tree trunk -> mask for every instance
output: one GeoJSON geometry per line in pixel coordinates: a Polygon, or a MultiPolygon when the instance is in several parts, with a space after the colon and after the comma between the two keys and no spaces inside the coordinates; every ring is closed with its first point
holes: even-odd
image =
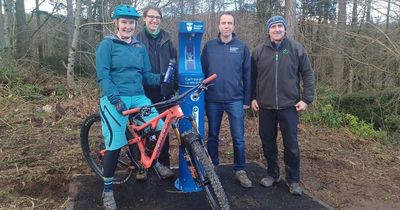
{"type": "Polygon", "coordinates": [[[15,7],[16,14],[17,28],[17,54],[17,58],[21,58],[27,55],[29,43],[28,39],[28,35],[26,19],[25,11],[24,0],[16,0],[15,7]]]}
{"type": "MultiPolygon", "coordinates": [[[[40,36],[37,41],[37,46],[38,60],[39,68],[40,68],[43,61],[43,46],[40,36]]],[[[39,0],[35,0],[36,6],[36,16],[37,30],[40,30],[41,20],[40,21],[39,4],[39,0]]]]}
{"type": "Polygon", "coordinates": [[[389,30],[389,24],[390,14],[390,10],[391,0],[388,0],[387,12],[386,17],[386,22],[385,33],[388,34],[389,30]]]}
{"type": "Polygon", "coordinates": [[[5,40],[6,42],[5,36],[5,32],[4,28],[5,24],[5,21],[2,10],[3,10],[2,6],[3,4],[1,0],[0,1],[0,50],[2,50],[5,46],[5,40]]]}
{"type": "Polygon", "coordinates": [[[358,19],[358,0],[353,0],[352,16],[352,18],[351,25],[354,30],[356,25],[357,25],[358,19]]]}
{"type": "Polygon", "coordinates": [[[296,17],[295,8],[296,6],[295,1],[291,0],[285,0],[285,14],[288,24],[286,31],[287,36],[293,39],[295,38],[296,28],[297,24],[296,17]]]}
{"type": "Polygon", "coordinates": [[[79,36],[80,17],[81,15],[81,0],[76,0],[75,21],[74,32],[72,38],[71,46],[70,47],[68,59],[67,74],[67,86],[69,93],[69,97],[72,98],[74,93],[75,86],[74,77],[74,69],[75,57],[78,44],[79,36]]]}
{"type": "Polygon", "coordinates": [[[371,22],[371,8],[372,0],[366,0],[367,5],[366,6],[366,22],[371,22]]]}
{"type": "MultiPolygon", "coordinates": [[[[94,22],[94,14],[92,13],[93,11],[93,4],[91,0],[87,0],[86,2],[87,6],[87,13],[88,21],[89,23],[94,22]]],[[[88,26],[87,31],[88,29],[88,41],[90,45],[93,44],[94,44],[94,27],[92,26],[88,26]]]]}
{"type": "Polygon", "coordinates": [[[72,0],[67,0],[67,23],[68,41],[68,46],[71,46],[71,43],[74,31],[73,24],[73,5],[72,0]]]}
{"type": "Polygon", "coordinates": [[[346,0],[338,0],[339,5],[338,8],[338,17],[336,35],[336,41],[335,45],[336,45],[338,49],[335,57],[334,58],[333,69],[334,85],[335,89],[339,91],[341,94],[344,89],[343,87],[344,73],[344,57],[343,53],[345,44],[345,36],[344,32],[346,28],[346,0]]]}
{"type": "Polygon", "coordinates": [[[192,20],[195,20],[196,8],[196,0],[192,0],[191,2],[192,6],[191,4],[192,7],[192,11],[191,14],[192,16],[192,20]]]}
{"type": "MultiPolygon", "coordinates": [[[[351,27],[353,32],[356,32],[357,28],[358,20],[358,0],[353,0],[352,16],[351,27]]],[[[349,69],[347,92],[350,94],[353,92],[354,86],[354,78],[355,80],[354,73],[355,67],[351,66],[349,69]]],[[[351,56],[353,56],[356,52],[356,50],[354,44],[354,38],[351,38],[349,42],[351,52],[351,56]]]]}
{"type": "Polygon", "coordinates": [[[4,11],[4,41],[4,48],[6,49],[10,49],[12,45],[13,41],[12,36],[13,38],[12,24],[14,19],[13,6],[12,8],[13,2],[13,0],[3,0],[4,11]]]}
{"type": "Polygon", "coordinates": [[[216,8],[216,0],[211,0],[211,18],[210,20],[212,21],[208,21],[209,25],[210,33],[210,37],[216,37],[218,33],[217,30],[217,24],[219,21],[219,20],[217,21],[216,8]]]}

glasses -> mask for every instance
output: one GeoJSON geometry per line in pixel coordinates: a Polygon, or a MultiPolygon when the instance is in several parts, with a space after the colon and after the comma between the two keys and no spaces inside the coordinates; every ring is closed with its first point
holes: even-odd
{"type": "Polygon", "coordinates": [[[153,19],[160,20],[161,20],[161,16],[145,15],[147,16],[145,17],[148,17],[150,19],[155,20],[153,19]]]}

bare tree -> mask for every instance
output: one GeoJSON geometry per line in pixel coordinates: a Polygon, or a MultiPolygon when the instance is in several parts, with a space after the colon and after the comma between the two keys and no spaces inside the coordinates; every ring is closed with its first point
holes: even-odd
{"type": "Polygon", "coordinates": [[[24,0],[16,0],[15,7],[16,12],[17,28],[17,54],[17,58],[21,58],[27,55],[29,43],[28,38],[28,33],[26,20],[25,9],[24,0]]]}
{"type": "Polygon", "coordinates": [[[74,93],[75,86],[74,77],[74,70],[75,58],[78,44],[79,36],[79,31],[81,12],[81,0],[76,0],[75,19],[74,31],[68,57],[67,76],[67,86],[69,93],[69,97],[72,98],[74,93]]]}
{"type": "Polygon", "coordinates": [[[295,1],[291,0],[285,0],[285,14],[288,24],[288,26],[286,32],[287,36],[294,38],[295,36],[297,23],[296,19],[296,15],[295,11],[296,7],[295,1]]]}
{"type": "MultiPolygon", "coordinates": [[[[38,63],[40,66],[43,60],[43,45],[41,40],[40,37],[37,41],[38,59],[38,63]]],[[[40,30],[41,24],[40,14],[39,11],[39,0],[35,0],[36,8],[36,18],[37,30],[40,30]]]]}
{"type": "MultiPolygon", "coordinates": [[[[352,17],[351,25],[353,33],[354,32],[355,32],[357,27],[356,27],[358,23],[358,0],[353,0],[352,17]]],[[[348,81],[347,92],[352,94],[353,90],[355,76],[354,73],[355,67],[349,65],[349,70],[348,81]]],[[[354,38],[352,37],[349,42],[350,44],[351,55],[353,55],[356,53],[355,46],[354,38]]]]}
{"type": "MultiPolygon", "coordinates": [[[[91,0],[86,0],[87,10],[87,15],[88,21],[89,23],[94,22],[94,16],[95,14],[93,12],[93,4],[91,0]]],[[[89,44],[92,44],[94,41],[94,27],[92,26],[88,26],[88,40],[89,44]]]]}
{"type": "Polygon", "coordinates": [[[366,22],[371,22],[371,8],[372,0],[366,0],[366,11],[365,9],[366,22]]]}
{"type": "Polygon", "coordinates": [[[358,22],[358,0],[353,0],[352,16],[352,18],[351,25],[354,30],[355,25],[356,26],[358,22]]]}
{"type": "Polygon", "coordinates": [[[335,45],[336,45],[338,49],[336,54],[335,52],[335,54],[333,66],[333,77],[334,86],[336,90],[341,91],[345,88],[343,87],[344,71],[344,57],[343,53],[345,44],[345,38],[346,38],[344,34],[346,27],[346,0],[338,0],[339,5],[338,12],[338,17],[336,35],[336,41],[335,45]]]}
{"type": "Polygon", "coordinates": [[[72,0],[67,0],[67,24],[68,40],[68,46],[72,45],[71,44],[72,39],[74,31],[73,24],[73,5],[72,0]]]}
{"type": "Polygon", "coordinates": [[[5,38],[5,27],[4,29],[5,24],[5,20],[2,9],[3,9],[2,6],[3,2],[0,0],[0,49],[3,49],[5,46],[6,39],[5,38]]]}
{"type": "Polygon", "coordinates": [[[14,1],[12,0],[4,0],[4,9],[5,13],[4,18],[4,41],[5,39],[4,46],[6,48],[10,48],[13,44],[13,40],[14,34],[12,28],[13,28],[14,16],[14,8],[13,10],[14,1]]]}
{"type": "Polygon", "coordinates": [[[390,14],[390,10],[391,0],[386,0],[388,1],[387,3],[387,7],[386,22],[385,33],[387,34],[389,31],[389,24],[390,14]]]}

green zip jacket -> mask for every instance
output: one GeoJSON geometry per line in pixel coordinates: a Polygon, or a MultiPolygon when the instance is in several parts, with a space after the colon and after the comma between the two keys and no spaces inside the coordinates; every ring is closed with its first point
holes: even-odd
{"type": "Polygon", "coordinates": [[[127,96],[144,95],[143,83],[147,85],[160,85],[160,75],[152,73],[148,55],[146,49],[142,43],[133,38],[130,44],[127,43],[119,39],[114,35],[107,36],[98,44],[96,51],[96,66],[97,78],[100,85],[102,96],[107,96],[109,100],[116,97],[123,96],[127,96]]]}
{"type": "Polygon", "coordinates": [[[305,48],[298,42],[285,37],[284,39],[277,49],[274,48],[269,40],[261,44],[254,49],[251,60],[252,64],[252,98],[257,100],[258,104],[261,108],[272,109],[284,109],[294,105],[301,100],[308,104],[314,100],[315,90],[314,73],[305,48]],[[300,80],[302,80],[302,94],[300,87],[300,80]]]}

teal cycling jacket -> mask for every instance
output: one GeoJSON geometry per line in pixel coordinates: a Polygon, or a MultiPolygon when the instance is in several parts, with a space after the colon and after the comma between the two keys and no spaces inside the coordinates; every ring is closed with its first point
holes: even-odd
{"type": "Polygon", "coordinates": [[[119,39],[114,35],[107,36],[98,44],[96,51],[96,67],[97,77],[101,90],[101,95],[109,97],[107,99],[123,96],[128,96],[145,95],[143,85],[149,85],[151,86],[160,84],[160,75],[152,73],[147,51],[143,44],[137,40],[133,38],[131,43],[129,44],[119,39]]]}

